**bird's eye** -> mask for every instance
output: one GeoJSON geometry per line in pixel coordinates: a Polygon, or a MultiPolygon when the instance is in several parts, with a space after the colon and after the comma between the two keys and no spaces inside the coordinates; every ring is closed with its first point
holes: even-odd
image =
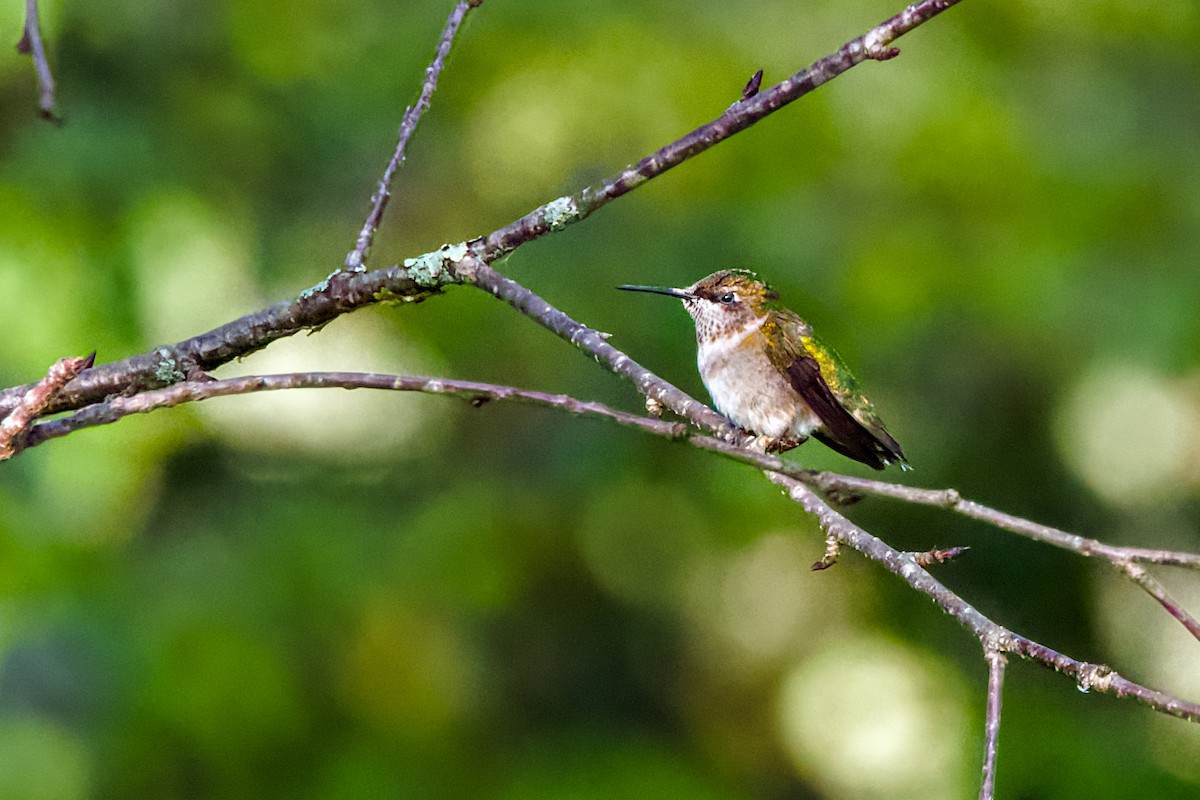
{"type": "Polygon", "coordinates": [[[732,292],[727,292],[719,296],[718,301],[724,304],[729,304],[733,303],[736,299],[736,294],[732,292]]]}

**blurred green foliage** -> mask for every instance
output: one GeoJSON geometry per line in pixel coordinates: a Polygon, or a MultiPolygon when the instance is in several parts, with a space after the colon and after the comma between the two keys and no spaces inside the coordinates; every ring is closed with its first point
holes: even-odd
{"type": "MultiPolygon", "coordinates": [[[[892,577],[848,554],[833,571],[809,573],[824,544],[811,522],[750,470],[596,422],[500,403],[475,410],[438,398],[314,392],[212,401],[69,436],[0,466],[0,797],[57,800],[90,797],[836,798],[973,797],[981,754],[984,664],[975,641],[892,577]]],[[[611,291],[618,282],[685,284],[722,266],[757,267],[851,364],[917,469],[894,479],[957,489],[1000,508],[1114,542],[1200,550],[1200,147],[1200,8],[1192,2],[969,0],[901,41],[902,58],[862,67],[570,229],[520,249],[502,268],[698,397],[690,321],[675,304],[611,291]]],[[[97,350],[106,362],[195,334],[300,291],[333,270],[351,247],[451,2],[57,2],[42,3],[64,127],[39,122],[31,65],[10,50],[0,60],[0,384],[28,382],[60,356],[97,350]]],[[[371,262],[379,266],[495,229],[543,202],[605,176],[721,113],[760,66],[771,84],[900,9],[886,0],[668,4],[491,0],[470,16],[401,175],[371,262]]],[[[1197,643],[1111,570],[943,514],[870,499],[848,513],[900,548],[971,545],[970,555],[936,573],[986,614],[1046,644],[1198,700],[1197,643]]],[[[637,410],[635,392],[492,299],[462,288],[414,307],[373,309],[224,368],[221,374],[324,368],[427,372],[567,392],[637,410]]],[[[1194,797],[1200,788],[1197,728],[1112,698],[1080,695],[1060,677],[1017,663],[1009,669],[999,775],[1000,796],[1018,798],[1194,797]]],[[[861,470],[813,443],[791,456],[814,467],[861,470]]],[[[1165,573],[1171,589],[1200,606],[1193,576],[1165,573]]],[[[19,3],[0,9],[5,40],[19,38],[19,3]]]]}

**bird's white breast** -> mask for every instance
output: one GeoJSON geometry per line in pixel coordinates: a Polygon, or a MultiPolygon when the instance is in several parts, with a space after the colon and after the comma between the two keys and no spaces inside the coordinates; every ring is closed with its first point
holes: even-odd
{"type": "Polygon", "coordinates": [[[748,337],[760,337],[759,330],[767,318],[760,317],[739,330],[722,332],[722,336],[705,338],[698,341],[698,369],[717,409],[736,424],[762,436],[803,438],[808,436],[820,423],[792,387],[785,376],[772,364],[761,342],[747,341],[748,337]]]}

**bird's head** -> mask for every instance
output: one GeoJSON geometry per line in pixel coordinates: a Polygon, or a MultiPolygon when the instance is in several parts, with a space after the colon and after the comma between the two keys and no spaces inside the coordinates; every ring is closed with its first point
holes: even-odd
{"type": "Polygon", "coordinates": [[[725,269],[714,273],[685,288],[671,288],[648,286],[620,286],[625,290],[657,293],[679,298],[694,321],[700,338],[720,335],[725,331],[739,330],[766,314],[765,303],[778,298],[777,294],[751,271],[742,269],[725,269]]]}

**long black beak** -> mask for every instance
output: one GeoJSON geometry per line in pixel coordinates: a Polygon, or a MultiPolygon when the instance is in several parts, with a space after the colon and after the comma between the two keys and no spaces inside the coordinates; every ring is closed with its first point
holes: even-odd
{"type": "Polygon", "coordinates": [[[622,290],[661,294],[674,297],[681,299],[694,299],[695,295],[683,289],[651,286],[627,285],[621,285],[616,288],[622,290]]]}

